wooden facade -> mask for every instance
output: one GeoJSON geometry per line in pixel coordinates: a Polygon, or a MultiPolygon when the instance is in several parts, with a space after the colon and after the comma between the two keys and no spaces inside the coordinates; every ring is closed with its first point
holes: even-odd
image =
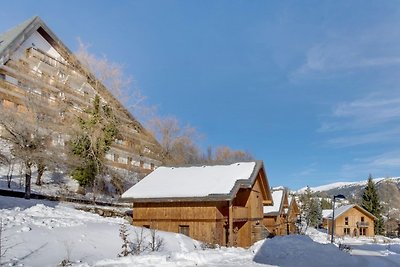
{"type": "MultiPolygon", "coordinates": [[[[124,173],[136,173],[143,177],[156,167],[162,165],[162,148],[151,134],[141,125],[88,69],[82,65],[70,50],[56,36],[39,17],[35,17],[0,35],[0,108],[22,113],[28,113],[26,106],[28,98],[40,99],[40,108],[54,123],[55,128],[71,119],[81,115],[86,108],[91,106],[95,95],[99,95],[103,103],[107,103],[113,110],[119,121],[119,135],[116,139],[106,157],[107,164],[124,173]]],[[[64,132],[60,132],[54,136],[53,142],[63,147],[70,137],[64,132]]]]}
{"type": "MultiPolygon", "coordinates": [[[[354,204],[340,207],[335,209],[334,230],[334,236],[349,236],[353,237],[364,236],[370,237],[374,236],[374,221],[376,217],[358,205],[354,204]]],[[[328,229],[328,233],[331,234],[331,223],[332,213],[326,220],[326,224],[328,229]]]]}
{"type": "Polygon", "coordinates": [[[248,177],[247,181],[238,180],[235,184],[230,193],[226,195],[199,197],[144,199],[130,198],[123,200],[133,202],[133,224],[137,226],[146,227],[150,227],[165,231],[180,233],[187,235],[193,238],[207,243],[231,246],[248,247],[257,241],[265,238],[265,231],[262,223],[263,217],[263,205],[272,205],[272,200],[267,179],[262,162],[258,162],[251,177],[248,177]]]}
{"type": "Polygon", "coordinates": [[[288,193],[286,189],[278,189],[272,191],[274,205],[270,207],[264,207],[264,211],[263,222],[264,226],[268,229],[270,235],[275,236],[285,235],[290,233],[290,223],[288,219],[288,212],[289,208],[288,193]]]}
{"type": "Polygon", "coordinates": [[[295,197],[293,196],[291,196],[288,198],[289,202],[289,206],[287,214],[288,228],[287,227],[288,233],[289,234],[293,234],[298,233],[298,229],[296,225],[299,219],[300,214],[300,210],[295,197]]]}

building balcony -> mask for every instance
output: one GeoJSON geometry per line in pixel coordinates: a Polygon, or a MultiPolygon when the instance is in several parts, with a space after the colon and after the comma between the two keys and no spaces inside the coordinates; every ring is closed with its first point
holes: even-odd
{"type": "Polygon", "coordinates": [[[369,222],[362,221],[358,221],[356,224],[358,228],[363,227],[368,227],[369,226],[369,222]]]}
{"type": "Polygon", "coordinates": [[[233,206],[233,221],[237,222],[240,221],[247,221],[249,217],[249,209],[247,207],[233,206]]]}

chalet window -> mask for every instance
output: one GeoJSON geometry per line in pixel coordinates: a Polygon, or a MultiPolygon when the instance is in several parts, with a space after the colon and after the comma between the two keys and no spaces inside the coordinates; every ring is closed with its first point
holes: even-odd
{"type": "Polygon", "coordinates": [[[350,235],[350,228],[344,228],[344,235],[350,235]]]}
{"type": "Polygon", "coordinates": [[[365,221],[363,215],[361,218],[361,222],[364,222],[365,221]]]}
{"type": "Polygon", "coordinates": [[[140,160],[140,167],[143,168],[144,166],[144,161],[142,160],[140,160]]]}
{"type": "Polygon", "coordinates": [[[119,156],[118,154],[114,154],[114,159],[113,160],[114,162],[118,162],[119,156]]]}
{"type": "Polygon", "coordinates": [[[0,73],[0,80],[5,80],[6,78],[5,74],[0,73]]]}
{"type": "Polygon", "coordinates": [[[345,225],[349,225],[349,218],[347,217],[345,217],[345,225]]]}
{"type": "Polygon", "coordinates": [[[179,231],[179,233],[184,235],[189,236],[189,226],[187,225],[179,225],[178,233],[179,231]]]}
{"type": "Polygon", "coordinates": [[[128,155],[127,160],[127,164],[131,165],[132,163],[132,157],[129,157],[128,155]]]}
{"type": "Polygon", "coordinates": [[[151,170],[154,170],[155,166],[154,163],[149,164],[151,165],[151,170]]]}
{"type": "Polygon", "coordinates": [[[366,228],[360,228],[359,231],[361,236],[365,236],[366,234],[366,228]]]}

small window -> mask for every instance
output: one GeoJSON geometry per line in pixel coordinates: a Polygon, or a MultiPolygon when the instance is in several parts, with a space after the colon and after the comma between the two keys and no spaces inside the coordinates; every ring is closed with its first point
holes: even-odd
{"type": "Polygon", "coordinates": [[[349,218],[347,217],[345,217],[345,225],[349,225],[349,218]]]}
{"type": "Polygon", "coordinates": [[[350,228],[344,228],[344,235],[350,235],[350,228]]]}
{"type": "Polygon", "coordinates": [[[143,168],[144,166],[144,161],[142,160],[140,160],[140,167],[143,168]]]}
{"type": "Polygon", "coordinates": [[[143,225],[144,228],[150,229],[150,225],[143,225]]]}
{"type": "Polygon", "coordinates": [[[361,218],[361,222],[364,222],[365,220],[363,216],[361,218]]]}
{"type": "Polygon", "coordinates": [[[179,225],[179,233],[184,235],[189,236],[189,226],[187,225],[179,225]]]}
{"type": "Polygon", "coordinates": [[[1,73],[0,74],[0,80],[5,80],[6,78],[5,74],[1,73]]]}
{"type": "Polygon", "coordinates": [[[151,170],[154,170],[155,168],[155,167],[154,163],[149,164],[151,165],[151,170]]]}
{"type": "Polygon", "coordinates": [[[114,154],[114,160],[113,158],[114,162],[118,162],[119,156],[118,154],[114,154]]]}

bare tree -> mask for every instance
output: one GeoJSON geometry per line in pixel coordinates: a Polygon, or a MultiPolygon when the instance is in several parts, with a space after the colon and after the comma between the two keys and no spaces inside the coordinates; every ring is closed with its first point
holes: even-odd
{"type": "Polygon", "coordinates": [[[214,162],[219,163],[227,163],[225,164],[241,161],[249,161],[254,160],[254,158],[249,152],[238,150],[233,150],[230,148],[226,146],[218,146],[216,150],[215,155],[214,162]]]}
{"type": "Polygon", "coordinates": [[[130,241],[128,240],[128,236],[129,236],[126,224],[121,224],[120,227],[119,231],[120,233],[120,237],[122,241],[122,244],[121,249],[122,249],[121,253],[118,254],[119,257],[124,257],[128,256],[132,252],[130,249],[130,241]]]}
{"type": "Polygon", "coordinates": [[[14,167],[14,159],[12,155],[1,154],[0,152],[0,165],[6,165],[7,167],[7,172],[6,176],[7,182],[7,187],[10,188],[11,188],[11,183],[13,175],[14,167]]]}
{"type": "Polygon", "coordinates": [[[82,64],[94,74],[99,81],[107,87],[107,88],[129,111],[138,116],[146,116],[153,113],[156,108],[145,104],[147,98],[135,84],[133,78],[124,73],[124,66],[114,62],[110,62],[105,55],[99,57],[89,51],[90,45],[84,43],[78,38],[78,49],[75,53],[76,56],[82,64]]]}
{"type": "Polygon", "coordinates": [[[55,129],[56,125],[53,120],[57,118],[52,115],[53,110],[47,107],[47,103],[45,103],[41,97],[32,91],[26,91],[24,102],[17,106],[11,107],[1,107],[0,126],[3,128],[2,137],[11,144],[11,154],[21,162],[24,169],[25,183],[25,198],[30,198],[30,190],[32,171],[32,166],[40,167],[55,159],[57,155],[52,153],[49,149],[55,133],[55,129]]]}
{"type": "Polygon", "coordinates": [[[154,117],[149,124],[151,129],[163,148],[164,152],[165,161],[170,164],[190,164],[203,162],[199,149],[195,143],[195,141],[199,136],[195,128],[188,125],[184,127],[181,127],[178,120],[174,117],[154,117]]]}
{"type": "Polygon", "coordinates": [[[139,255],[146,251],[148,248],[146,242],[146,238],[144,228],[140,228],[140,230],[136,229],[134,232],[135,236],[133,242],[131,242],[131,250],[134,255],[139,255]]]}
{"type": "Polygon", "coordinates": [[[150,228],[150,240],[148,246],[150,251],[155,252],[155,251],[159,251],[163,248],[165,241],[164,239],[157,234],[159,232],[154,228],[150,228]]]}

